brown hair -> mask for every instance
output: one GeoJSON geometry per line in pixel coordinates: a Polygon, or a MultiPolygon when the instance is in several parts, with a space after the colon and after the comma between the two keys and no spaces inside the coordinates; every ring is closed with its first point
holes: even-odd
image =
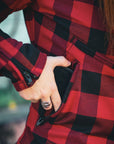
{"type": "Polygon", "coordinates": [[[109,33],[108,39],[110,39],[112,48],[114,49],[114,0],[99,0],[100,7],[103,13],[105,22],[107,26],[107,30],[109,33]]]}

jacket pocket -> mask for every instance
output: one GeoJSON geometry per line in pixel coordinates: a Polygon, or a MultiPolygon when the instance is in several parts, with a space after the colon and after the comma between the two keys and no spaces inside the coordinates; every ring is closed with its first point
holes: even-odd
{"type": "Polygon", "coordinates": [[[97,52],[96,53],[94,57],[95,59],[108,66],[113,69],[114,69],[114,61],[108,58],[103,54],[101,54],[97,52]]]}
{"type": "MultiPolygon", "coordinates": [[[[58,110],[56,111],[54,111],[53,107],[50,111],[50,112],[43,109],[43,108],[40,103],[38,111],[40,117],[39,118],[37,122],[37,126],[42,124],[47,121],[51,119],[49,118],[53,118],[58,116],[59,115],[66,104],[67,100],[69,96],[69,94],[72,88],[73,84],[73,83],[75,79],[76,74],[79,68],[79,63],[75,62],[74,61],[74,65],[75,65],[71,76],[69,81],[68,82],[68,83],[64,91],[62,91],[60,95],[62,100],[62,102],[58,110]]],[[[59,81],[62,82],[62,80],[59,81]]],[[[58,84],[57,85],[58,87],[58,84]]],[[[61,87],[61,84],[60,85],[61,87]]]]}
{"type": "Polygon", "coordinates": [[[51,114],[51,117],[56,117],[62,110],[67,103],[67,100],[72,89],[75,79],[76,76],[79,69],[80,64],[75,61],[74,64],[75,64],[73,72],[71,77],[69,81],[66,89],[63,95],[61,95],[62,102],[61,105],[57,111],[51,114]]]}

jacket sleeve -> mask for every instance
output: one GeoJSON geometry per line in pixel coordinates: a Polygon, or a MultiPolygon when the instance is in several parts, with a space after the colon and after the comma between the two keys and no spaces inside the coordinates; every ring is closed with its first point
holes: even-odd
{"type": "MultiPolygon", "coordinates": [[[[33,84],[36,79],[38,78],[42,71],[46,61],[47,55],[44,53],[40,52],[38,48],[37,48],[31,44],[23,44],[23,43],[11,38],[10,36],[5,33],[0,29],[0,75],[5,76],[11,79],[17,91],[19,91],[28,87],[33,84]]],[[[14,11],[19,10],[24,8],[29,4],[32,2],[29,0],[23,0],[21,4],[20,0],[3,0],[1,1],[0,2],[0,21],[3,21],[8,15],[14,11]]]]}
{"type": "Polygon", "coordinates": [[[15,11],[21,10],[25,8],[30,4],[32,3],[32,0],[21,0],[23,1],[17,0],[0,0],[0,22],[4,20],[8,15],[15,11]]]}

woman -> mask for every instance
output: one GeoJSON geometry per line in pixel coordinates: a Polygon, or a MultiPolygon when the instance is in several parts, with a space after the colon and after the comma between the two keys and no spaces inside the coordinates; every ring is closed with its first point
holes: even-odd
{"type": "Polygon", "coordinates": [[[76,0],[72,1],[64,0],[52,0],[48,1],[44,0],[24,0],[21,2],[18,0],[13,0],[9,2],[8,0],[2,0],[0,3],[0,19],[1,21],[6,18],[8,14],[18,10],[23,9],[26,24],[30,38],[32,44],[23,44],[11,38],[0,30],[0,73],[11,78],[14,85],[24,99],[31,100],[32,103],[28,117],[25,130],[23,134],[17,142],[19,144],[50,144],[54,143],[61,144],[112,144],[114,141],[114,96],[113,85],[114,81],[113,60],[113,30],[114,26],[113,5],[114,5],[113,0],[100,1],[100,5],[104,6],[105,24],[103,15],[100,10],[98,0],[76,0]],[[56,66],[62,66],[66,67],[70,65],[72,62],[72,68],[74,71],[64,95],[64,101],[62,101],[56,85],[53,71],[56,66]],[[110,33],[110,41],[106,34],[110,33]],[[54,107],[55,112],[51,113],[54,107]]]}

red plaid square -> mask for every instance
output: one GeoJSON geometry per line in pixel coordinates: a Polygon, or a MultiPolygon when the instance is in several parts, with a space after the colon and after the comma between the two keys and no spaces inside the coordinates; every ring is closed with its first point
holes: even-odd
{"type": "Polygon", "coordinates": [[[99,96],[98,105],[97,113],[97,117],[100,118],[109,120],[113,120],[114,122],[114,99],[110,97],[99,96]]]}
{"type": "Polygon", "coordinates": [[[64,113],[68,112],[77,113],[79,102],[80,96],[80,92],[78,91],[71,90],[71,91],[65,105],[62,111],[62,113],[64,113]]]}
{"type": "Polygon", "coordinates": [[[55,0],[47,0],[49,1],[45,0],[41,0],[43,1],[37,1],[37,3],[39,7],[39,12],[43,12],[48,13],[55,15],[55,13],[53,9],[53,7],[55,0]]]}
{"type": "Polygon", "coordinates": [[[52,127],[48,132],[48,140],[55,142],[53,143],[62,144],[60,143],[65,144],[67,138],[70,131],[70,129],[60,125],[53,125],[52,127]],[[61,137],[61,141],[57,138],[60,137],[61,137]]]}
{"type": "Polygon", "coordinates": [[[88,27],[91,27],[91,22],[93,10],[93,5],[90,4],[77,1],[74,1],[73,4],[73,6],[71,14],[72,21],[82,25],[83,24],[88,27]]]}
{"type": "Polygon", "coordinates": [[[79,104],[78,109],[78,114],[87,116],[96,117],[97,113],[98,99],[98,95],[90,94],[81,92],[79,104]]]}
{"type": "Polygon", "coordinates": [[[89,137],[88,135],[87,144],[107,144],[106,141],[107,143],[107,139],[105,138],[93,136],[90,135],[89,137]]]}
{"type": "Polygon", "coordinates": [[[43,26],[41,26],[40,31],[38,43],[40,47],[45,48],[46,48],[46,50],[50,51],[52,46],[52,42],[53,32],[52,32],[43,26]]]}

